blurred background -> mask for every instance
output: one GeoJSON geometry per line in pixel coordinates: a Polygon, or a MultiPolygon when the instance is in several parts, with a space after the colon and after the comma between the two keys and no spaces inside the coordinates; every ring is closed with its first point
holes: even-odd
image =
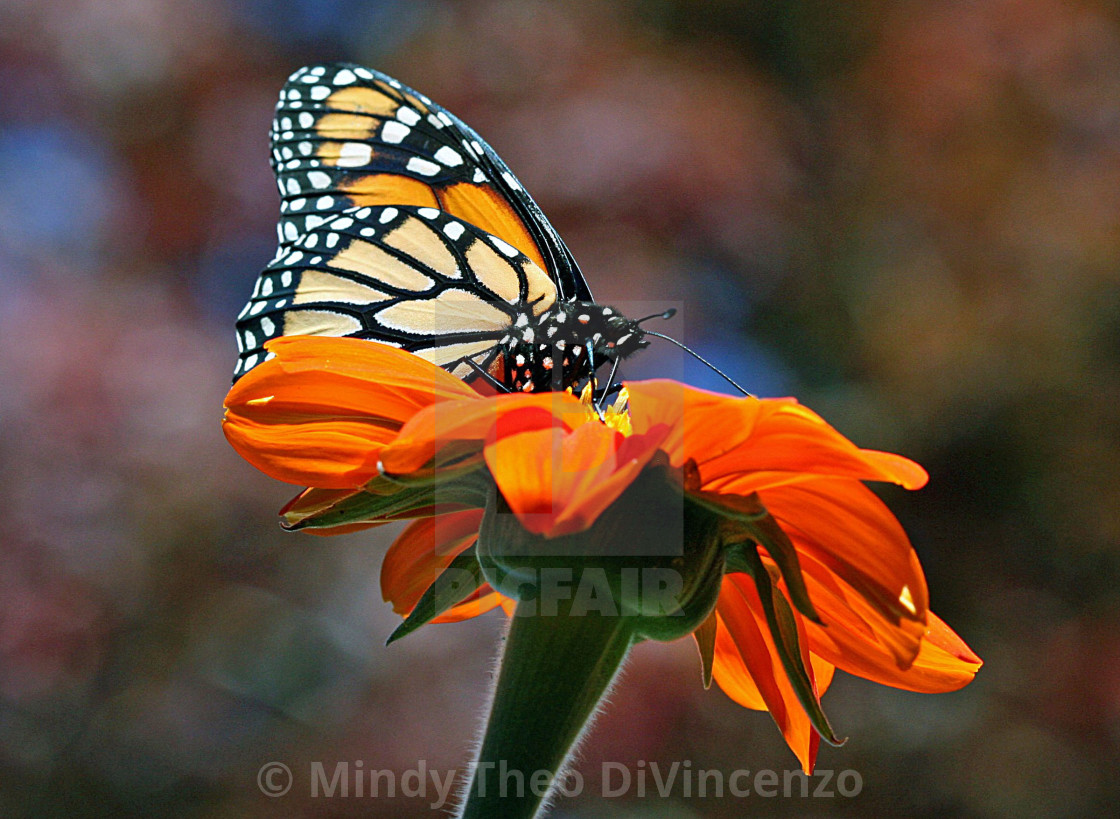
{"type": "MultiPolygon", "coordinates": [[[[0,25],[0,815],[46,817],[402,817],[436,815],[426,799],[310,799],[308,764],[362,761],[366,768],[451,770],[466,764],[496,657],[502,615],[426,629],[386,649],[382,643],[397,622],[377,587],[389,530],[330,539],[281,533],[274,515],[293,492],[238,460],[220,434],[221,405],[236,355],[232,323],[272,251],[278,199],[268,166],[267,131],[276,94],[289,72],[309,61],[347,58],[391,73],[457,113],[488,138],[531,191],[579,258],[599,301],[625,305],[636,299],[683,306],[676,333],[759,395],[797,395],[861,445],[903,452],[929,467],[931,484],[919,493],[886,492],[926,566],[934,607],[987,662],[973,685],[953,695],[915,695],[839,675],[824,704],[847,747],[822,748],[818,768],[860,773],[858,798],[598,798],[600,762],[650,760],[723,770],[797,767],[770,718],[702,688],[693,644],[642,645],[582,753],[585,795],[559,802],[555,817],[909,816],[1046,817],[1110,815],[1120,798],[1120,133],[1120,10],[1109,0],[867,0],[546,2],[542,0],[2,0],[0,25]],[[296,771],[295,787],[282,799],[259,794],[257,769],[277,759],[296,771]]],[[[631,377],[668,374],[721,390],[710,374],[657,347],[630,368],[631,377]]]]}

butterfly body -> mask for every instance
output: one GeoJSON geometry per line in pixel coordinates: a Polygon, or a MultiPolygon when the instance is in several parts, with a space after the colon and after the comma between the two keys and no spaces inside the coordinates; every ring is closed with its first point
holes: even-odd
{"type": "Polygon", "coordinates": [[[614,308],[593,303],[561,301],[537,317],[528,310],[517,316],[508,334],[501,339],[503,387],[511,391],[542,391],[562,389],[587,377],[596,364],[627,357],[648,344],[641,329],[636,322],[621,315],[614,308]]]}
{"type": "Polygon", "coordinates": [[[272,161],[282,199],[277,255],[262,272],[237,324],[240,353],[235,380],[267,357],[264,342],[279,335],[330,335],[366,338],[410,350],[469,382],[483,375],[507,391],[565,389],[594,374],[594,369],[645,347],[639,324],[594,301],[573,256],[538,207],[494,150],[460,119],[390,77],[353,64],[327,64],[299,69],[282,88],[271,135],[272,161]]]}

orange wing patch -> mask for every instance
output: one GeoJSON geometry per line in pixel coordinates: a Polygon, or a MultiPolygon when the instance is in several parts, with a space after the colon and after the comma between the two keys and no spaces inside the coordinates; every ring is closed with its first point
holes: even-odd
{"type": "MultiPolygon", "coordinates": [[[[384,93],[365,87],[353,86],[334,91],[326,100],[326,107],[340,111],[351,112],[367,116],[389,117],[399,108],[397,101],[384,93]]],[[[377,122],[373,122],[372,127],[376,127],[377,122]]]]}
{"type": "Polygon", "coordinates": [[[463,182],[453,184],[438,191],[441,208],[456,217],[474,225],[504,240],[519,250],[543,269],[547,269],[545,262],[537,246],[521,220],[507,200],[490,186],[463,182]]]}
{"type": "MultiPolygon", "coordinates": [[[[365,175],[338,186],[357,205],[404,205],[439,208],[504,240],[527,256],[540,268],[548,269],[543,256],[524,223],[506,198],[486,182],[456,182],[441,188],[402,174],[379,173],[365,175]]],[[[414,120],[430,108],[420,100],[400,89],[391,92],[372,87],[352,86],[333,91],[323,104],[329,110],[315,121],[314,130],[324,141],[317,146],[316,157],[332,168],[358,168],[368,165],[375,156],[378,134],[391,145],[399,143],[409,131],[409,127],[394,119],[402,107],[397,97],[413,108],[414,120]]]]}
{"type": "MultiPolygon", "coordinates": [[[[422,181],[402,175],[382,173],[362,176],[341,186],[340,190],[347,194],[356,206],[400,205],[422,207],[435,207],[498,237],[515,247],[542,269],[546,269],[544,258],[519,217],[504,197],[487,185],[459,182],[443,188],[436,188],[422,181]]],[[[325,143],[319,154],[324,155],[326,146],[340,143],[325,143]]]]}
{"type": "Polygon", "coordinates": [[[341,188],[352,200],[355,206],[378,206],[387,205],[429,207],[440,208],[441,204],[434,190],[427,183],[402,175],[381,173],[365,175],[345,184],[341,188]]]}

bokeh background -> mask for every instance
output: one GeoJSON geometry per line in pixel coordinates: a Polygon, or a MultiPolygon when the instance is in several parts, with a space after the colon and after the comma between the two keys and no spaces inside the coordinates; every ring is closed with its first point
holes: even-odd
{"type": "MultiPolygon", "coordinates": [[[[921,493],[886,492],[925,562],[935,608],[988,662],[973,685],[953,695],[914,695],[843,676],[824,702],[847,747],[822,749],[819,768],[858,771],[864,785],[858,798],[596,798],[600,762],[674,761],[723,770],[797,767],[770,719],[702,689],[692,644],[642,645],[582,753],[585,796],[560,801],[555,817],[909,816],[1046,817],[1113,815],[1120,793],[1120,9],[1109,0],[853,0],[633,0],[563,3],[534,0],[2,0],[0,26],[0,815],[46,817],[403,817],[435,815],[425,799],[309,799],[308,764],[361,760],[366,768],[462,768],[477,730],[501,630],[501,616],[426,629],[389,649],[382,644],[397,621],[378,591],[379,564],[391,531],[327,539],[280,533],[274,514],[293,492],[241,463],[219,434],[220,407],[236,355],[232,323],[273,247],[278,200],[267,162],[266,134],[276,93],[290,71],[309,61],[350,58],[393,74],[464,117],[492,143],[531,190],[577,255],[600,301],[672,303],[686,308],[673,331],[760,395],[797,395],[862,445],[907,453],[927,466],[933,479],[921,493]],[[259,794],[257,768],[276,759],[292,766],[297,783],[285,798],[259,794]]],[[[711,374],[654,347],[629,374],[674,374],[719,389],[711,374]]]]}

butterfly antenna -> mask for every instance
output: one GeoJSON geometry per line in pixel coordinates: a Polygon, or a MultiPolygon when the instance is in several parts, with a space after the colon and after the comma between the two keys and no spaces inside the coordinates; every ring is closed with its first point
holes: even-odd
{"type": "Polygon", "coordinates": [[[652,331],[644,330],[645,335],[657,337],[672,343],[708,367],[724,379],[745,396],[750,397],[755,397],[737,383],[729,376],[713,364],[685,345],[672,337],[652,331]]]}
{"type": "Polygon", "coordinates": [[[671,308],[658,313],[652,314],[637,320],[635,323],[639,325],[647,321],[658,318],[665,320],[667,320],[675,316],[677,312],[676,308],[671,308]]]}

